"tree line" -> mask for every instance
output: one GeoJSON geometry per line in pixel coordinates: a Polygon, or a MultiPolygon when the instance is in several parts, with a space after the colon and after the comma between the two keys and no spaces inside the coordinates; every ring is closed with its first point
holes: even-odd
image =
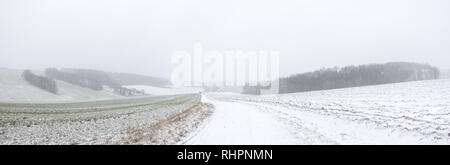
{"type": "Polygon", "coordinates": [[[145,95],[146,92],[133,89],[124,88],[115,80],[110,77],[109,73],[101,71],[96,70],[82,69],[65,69],[59,70],[55,68],[47,68],[45,71],[46,76],[59,80],[72,84],[98,91],[103,90],[105,85],[112,88],[114,93],[124,96],[134,96],[145,95]]]}
{"type": "Polygon", "coordinates": [[[22,74],[23,79],[30,83],[32,85],[42,89],[51,93],[55,94],[59,91],[58,90],[55,80],[42,76],[40,76],[36,75],[29,70],[25,70],[22,74]]]}
{"type": "Polygon", "coordinates": [[[410,81],[434,79],[439,78],[439,69],[426,64],[422,64],[401,62],[391,62],[393,63],[379,64],[374,64],[355,66],[349,66],[341,68],[333,67],[335,68],[322,69],[312,72],[294,75],[289,77],[280,79],[280,93],[302,92],[307,91],[332,89],[341,88],[374,85],[410,81]]]}
{"type": "MultiPolygon", "coordinates": [[[[325,68],[311,72],[297,74],[287,77],[279,79],[280,84],[279,93],[288,93],[301,92],[332,89],[352,87],[373,85],[411,81],[435,79],[439,78],[440,72],[438,68],[425,64],[398,62],[390,62],[392,63],[363,65],[355,66],[348,66],[340,68],[336,67],[330,68],[325,68]]],[[[246,85],[243,89],[243,93],[250,94],[259,94],[261,87],[259,86],[254,87],[246,85]]]]}
{"type": "Polygon", "coordinates": [[[62,72],[58,70],[55,68],[47,68],[45,71],[46,76],[47,76],[54,79],[60,80],[65,82],[83,87],[90,88],[90,89],[98,91],[103,90],[103,86],[100,81],[95,78],[94,78],[87,76],[83,76],[79,74],[67,72],[62,72]]]}
{"type": "Polygon", "coordinates": [[[120,95],[125,96],[137,96],[146,95],[145,91],[143,90],[132,89],[120,87],[116,87],[113,92],[120,95]]]}

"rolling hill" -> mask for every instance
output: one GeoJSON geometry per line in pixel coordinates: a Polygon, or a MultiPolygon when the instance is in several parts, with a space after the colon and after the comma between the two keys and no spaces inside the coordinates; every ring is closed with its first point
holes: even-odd
{"type": "MultiPolygon", "coordinates": [[[[76,101],[97,100],[101,100],[123,98],[123,97],[104,90],[100,91],[97,91],[56,80],[57,85],[59,90],[57,94],[53,94],[33,86],[24,80],[21,76],[23,70],[0,68],[0,102],[59,102],[76,101]]],[[[45,74],[41,71],[34,71],[34,73],[41,75],[45,74]]]]}

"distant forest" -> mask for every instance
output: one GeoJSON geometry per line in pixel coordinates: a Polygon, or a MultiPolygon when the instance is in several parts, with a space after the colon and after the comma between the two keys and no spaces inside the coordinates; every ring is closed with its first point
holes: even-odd
{"type": "Polygon", "coordinates": [[[32,85],[42,89],[51,93],[57,94],[58,90],[55,80],[45,77],[37,75],[36,75],[29,70],[25,70],[22,74],[23,79],[30,83],[32,85]]]}
{"type": "Polygon", "coordinates": [[[112,89],[114,93],[125,96],[145,95],[145,92],[133,89],[123,88],[122,85],[142,85],[165,86],[170,86],[170,81],[163,79],[140,75],[135,74],[123,73],[111,73],[102,71],[85,69],[63,69],[59,70],[55,68],[47,68],[45,71],[46,76],[69,83],[83,87],[89,88],[98,91],[103,90],[105,86],[106,86],[112,89]]]}
{"type": "MultiPolygon", "coordinates": [[[[293,75],[285,78],[280,78],[280,89],[279,93],[287,93],[302,92],[320,90],[343,88],[360,86],[373,85],[410,81],[436,79],[439,78],[440,72],[438,68],[425,64],[398,62],[390,62],[392,63],[380,64],[374,64],[355,66],[350,66],[339,68],[338,67],[321,69],[316,71],[293,75]]],[[[243,92],[247,94],[260,94],[260,87],[245,86],[243,92]]]]}
{"type": "Polygon", "coordinates": [[[47,68],[45,71],[45,75],[49,77],[69,83],[83,87],[90,88],[90,89],[98,91],[103,90],[103,85],[114,86],[115,86],[114,82],[109,83],[109,77],[104,77],[102,73],[101,72],[93,71],[83,71],[85,70],[78,72],[66,72],[60,71],[55,68],[47,68]]]}

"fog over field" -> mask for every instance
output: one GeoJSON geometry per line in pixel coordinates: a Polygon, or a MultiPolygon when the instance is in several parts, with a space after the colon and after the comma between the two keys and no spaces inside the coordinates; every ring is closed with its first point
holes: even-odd
{"type": "Polygon", "coordinates": [[[200,144],[270,145],[277,144],[299,145],[322,144],[419,144],[446,145],[450,143],[450,0],[304,0],[300,1],[278,0],[151,0],[0,0],[0,144],[20,145],[89,144],[117,144],[121,145],[136,144],[156,145],[161,144],[195,145],[200,144]]]}
{"type": "Polygon", "coordinates": [[[194,42],[202,43],[205,50],[225,51],[230,50],[249,50],[253,51],[268,50],[280,51],[280,72],[282,76],[311,71],[325,67],[343,66],[398,61],[428,63],[436,67],[449,69],[450,53],[450,22],[448,18],[450,10],[450,2],[446,0],[338,0],[277,1],[271,0],[226,1],[212,0],[158,0],[154,1],[136,0],[1,0],[0,4],[0,66],[15,69],[31,69],[42,70],[48,67],[58,67],[96,69],[114,72],[127,72],[159,77],[169,78],[172,67],[170,57],[175,50],[192,51],[194,42]]]}

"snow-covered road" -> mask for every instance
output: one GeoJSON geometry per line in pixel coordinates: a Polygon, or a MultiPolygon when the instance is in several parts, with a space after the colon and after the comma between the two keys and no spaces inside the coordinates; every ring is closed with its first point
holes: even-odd
{"type": "Polygon", "coordinates": [[[194,133],[184,144],[195,144],[207,145],[247,145],[268,144],[266,145],[275,144],[296,144],[296,138],[289,133],[286,128],[286,125],[282,124],[277,117],[270,113],[258,110],[251,106],[237,103],[205,99],[208,102],[215,104],[215,111],[211,117],[205,122],[203,127],[199,131],[194,133]]]}

